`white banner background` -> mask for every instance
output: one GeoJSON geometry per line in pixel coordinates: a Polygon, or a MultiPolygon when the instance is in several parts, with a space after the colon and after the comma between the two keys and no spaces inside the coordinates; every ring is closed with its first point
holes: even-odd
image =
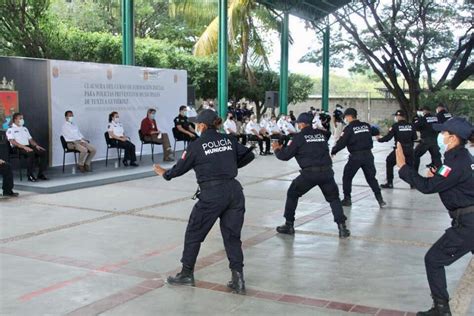
{"type": "MultiPolygon", "coordinates": [[[[125,133],[135,145],[138,155],[141,145],[138,135],[141,121],[146,115],[147,109],[151,107],[157,109],[156,120],[160,130],[168,133],[171,142],[173,143],[172,129],[174,117],[178,114],[178,106],[187,104],[187,72],[183,70],[162,69],[91,63],[50,60],[49,65],[51,106],[52,138],[52,166],[62,165],[63,151],[60,140],[61,129],[65,120],[64,115],[65,111],[70,110],[74,111],[75,121],[82,133],[97,149],[97,154],[94,160],[100,160],[105,159],[106,149],[104,134],[107,128],[108,120],[108,114],[113,111],[119,112],[121,122],[124,126],[125,133]]],[[[66,157],[66,164],[74,163],[74,157],[69,153],[66,157]]],[[[151,154],[150,145],[144,145],[143,154],[151,154]]],[[[116,158],[116,150],[109,151],[109,158],[116,158]]],[[[155,146],[155,152],[162,152],[162,145],[155,146]]]]}

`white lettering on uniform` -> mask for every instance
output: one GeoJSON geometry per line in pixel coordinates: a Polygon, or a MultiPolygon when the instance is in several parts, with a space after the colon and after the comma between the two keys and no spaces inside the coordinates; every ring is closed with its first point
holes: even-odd
{"type": "Polygon", "coordinates": [[[207,155],[225,151],[232,151],[232,142],[228,139],[224,138],[224,139],[212,141],[211,142],[203,143],[202,146],[203,149],[206,156],[207,155]]]}
{"type": "Polygon", "coordinates": [[[426,119],[428,124],[429,123],[437,123],[438,121],[437,117],[433,117],[435,116],[431,117],[427,117],[426,119]]]}
{"type": "Polygon", "coordinates": [[[368,134],[369,130],[368,126],[364,125],[365,126],[357,126],[353,127],[354,134],[362,133],[367,132],[368,134]]]}
{"type": "Polygon", "coordinates": [[[412,126],[410,125],[400,125],[399,127],[399,131],[412,131],[412,126]]]}
{"type": "Polygon", "coordinates": [[[314,142],[324,142],[326,141],[323,135],[319,134],[315,134],[317,135],[304,135],[305,140],[307,143],[314,142]]]}

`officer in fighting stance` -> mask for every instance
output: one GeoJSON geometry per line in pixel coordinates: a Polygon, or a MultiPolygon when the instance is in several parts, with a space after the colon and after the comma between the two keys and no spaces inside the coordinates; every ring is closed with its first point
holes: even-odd
{"type": "Polygon", "coordinates": [[[312,114],[306,113],[301,113],[296,121],[300,130],[293,138],[285,148],[279,143],[273,143],[272,147],[277,158],[281,160],[287,161],[294,157],[301,168],[300,175],[293,180],[288,190],[284,216],[286,220],[284,225],[277,227],[277,232],[285,234],[294,234],[295,211],[298,203],[298,199],[314,187],[319,186],[326,200],[330,204],[334,218],[339,230],[339,238],[346,238],[350,236],[350,232],[346,227],[345,223],[346,219],[339,196],[338,187],[334,179],[334,172],[332,168],[332,161],[329,155],[328,140],[330,136],[330,132],[319,129],[313,129],[312,124],[313,118],[312,114]]]}
{"type": "Polygon", "coordinates": [[[362,122],[357,119],[357,111],[353,108],[348,108],[344,113],[344,119],[348,124],[344,129],[338,141],[332,149],[331,153],[332,157],[346,146],[350,154],[348,162],[344,168],[343,177],[343,188],[344,198],[342,202],[342,206],[352,206],[351,198],[352,182],[353,178],[359,169],[362,168],[365,177],[375,196],[381,208],[386,205],[383,199],[379,185],[376,177],[376,171],[374,161],[374,157],[371,150],[373,148],[372,129],[368,123],[362,122]]]}

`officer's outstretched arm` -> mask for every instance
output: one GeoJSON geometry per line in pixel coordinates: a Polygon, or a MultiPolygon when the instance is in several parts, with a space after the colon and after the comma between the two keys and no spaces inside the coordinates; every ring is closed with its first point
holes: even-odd
{"type": "Polygon", "coordinates": [[[388,134],[378,139],[378,142],[387,142],[393,138],[394,136],[394,126],[392,126],[389,130],[388,134]]]}
{"type": "Polygon", "coordinates": [[[438,193],[449,189],[455,186],[460,182],[464,181],[465,177],[462,172],[452,170],[446,175],[436,174],[432,177],[424,177],[418,174],[414,169],[407,165],[404,165],[399,171],[399,175],[401,179],[414,186],[418,190],[423,193],[427,194],[438,193]]]}
{"type": "Polygon", "coordinates": [[[350,131],[352,130],[348,127],[346,127],[340,137],[331,151],[331,155],[334,155],[348,145],[347,144],[347,143],[350,136],[350,131]]]}
{"type": "Polygon", "coordinates": [[[275,150],[275,154],[278,159],[280,160],[287,161],[293,158],[296,154],[297,153],[300,141],[300,136],[298,133],[289,143],[286,147],[283,147],[275,150]]]}
{"type": "Polygon", "coordinates": [[[253,153],[253,148],[248,148],[237,142],[235,142],[237,155],[237,168],[241,168],[247,165],[252,161],[255,159],[255,155],[253,153]]]}
{"type": "Polygon", "coordinates": [[[178,161],[171,169],[167,170],[165,174],[163,176],[164,179],[168,181],[172,179],[180,176],[186,173],[191,169],[193,168],[195,159],[195,154],[192,149],[190,145],[178,161]]]}

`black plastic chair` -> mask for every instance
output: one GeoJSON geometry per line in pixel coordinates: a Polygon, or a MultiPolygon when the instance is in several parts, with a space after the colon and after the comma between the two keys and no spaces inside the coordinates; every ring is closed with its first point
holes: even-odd
{"type": "Polygon", "coordinates": [[[10,164],[12,159],[17,159],[18,161],[20,180],[21,182],[23,178],[22,171],[22,161],[25,160],[19,149],[10,145],[8,145],[9,149],[8,161],[10,164]]]}
{"type": "Polygon", "coordinates": [[[108,164],[108,155],[109,149],[116,148],[117,150],[117,154],[118,164],[120,167],[121,153],[121,148],[118,147],[117,141],[110,139],[109,132],[105,132],[104,135],[107,146],[106,157],[106,168],[108,164]]]}
{"type": "Polygon", "coordinates": [[[183,150],[185,150],[188,142],[186,139],[182,138],[181,134],[179,132],[176,127],[173,127],[172,130],[173,135],[174,139],[174,145],[173,154],[176,158],[176,146],[177,142],[181,142],[180,141],[184,142],[183,150]]]}
{"type": "Polygon", "coordinates": [[[142,160],[142,156],[143,146],[145,144],[149,144],[151,145],[152,159],[153,163],[154,161],[154,147],[155,143],[150,141],[146,141],[145,138],[145,137],[141,131],[140,129],[138,132],[140,141],[141,141],[140,159],[140,161],[142,160]]]}
{"type": "Polygon", "coordinates": [[[63,158],[62,171],[64,174],[65,170],[65,158],[67,153],[73,153],[74,155],[75,164],[77,165],[77,153],[79,153],[81,152],[75,149],[69,149],[67,145],[67,143],[64,137],[62,136],[60,136],[60,140],[62,145],[63,151],[63,158]]]}

